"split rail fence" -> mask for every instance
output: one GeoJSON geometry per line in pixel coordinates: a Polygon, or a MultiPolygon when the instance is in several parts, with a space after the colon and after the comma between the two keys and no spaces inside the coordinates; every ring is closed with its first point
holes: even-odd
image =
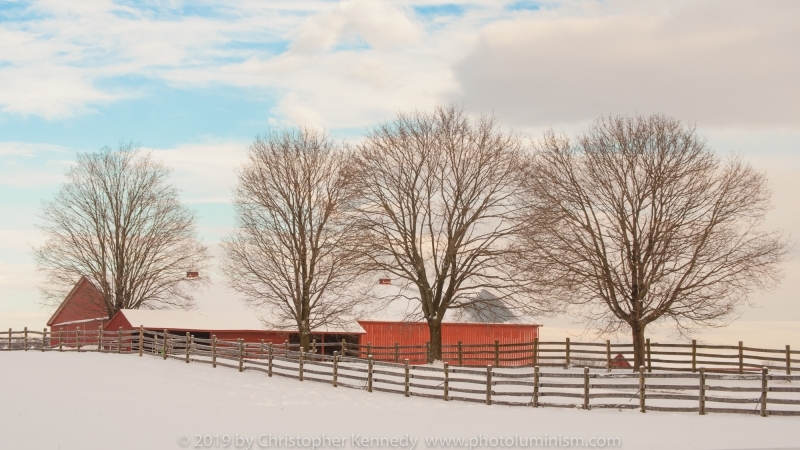
{"type": "Polygon", "coordinates": [[[756,362],[784,362],[782,358],[766,356],[777,351],[739,346],[714,346],[691,344],[648,344],[647,364],[635,371],[615,369],[610,353],[625,352],[624,344],[534,342],[529,367],[522,367],[515,358],[502,359],[503,344],[495,343],[488,357],[510,365],[493,364],[477,367],[463,357],[468,354],[461,345],[456,366],[447,361],[439,366],[413,365],[408,353],[420,353],[417,347],[403,354],[396,345],[388,355],[384,348],[348,344],[314,344],[311,352],[300,352],[297,345],[261,343],[196,338],[188,334],[140,330],[56,332],[9,331],[7,340],[0,347],[6,350],[78,352],[134,353],[237,369],[263,372],[270,376],[280,376],[328,383],[337,386],[415,396],[492,404],[536,407],[637,409],[642,412],[654,411],[772,415],[800,415],[800,387],[791,386],[800,376],[791,374],[797,352],[785,348],[785,366],[777,370],[756,362]],[[330,356],[316,352],[326,347],[337,348],[330,356]],[[710,353],[711,350],[732,350],[733,358],[726,353],[710,353]]]}

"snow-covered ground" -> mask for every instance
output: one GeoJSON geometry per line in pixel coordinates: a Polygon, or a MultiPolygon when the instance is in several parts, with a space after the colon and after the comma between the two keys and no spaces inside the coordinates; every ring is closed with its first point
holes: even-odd
{"type": "Polygon", "coordinates": [[[443,401],[377,392],[372,393],[308,381],[303,382],[252,371],[241,373],[233,369],[145,356],[87,353],[44,353],[31,351],[0,353],[2,387],[0,415],[0,449],[166,449],[195,448],[292,448],[290,438],[300,437],[300,443],[293,448],[312,448],[315,438],[324,445],[316,448],[360,448],[364,438],[398,438],[398,442],[374,440],[363,448],[434,448],[425,439],[464,438],[464,448],[469,448],[470,438],[482,448],[501,447],[497,439],[503,437],[506,444],[524,444],[527,438],[557,438],[565,448],[565,438],[583,438],[586,445],[617,437],[625,449],[777,449],[800,448],[797,429],[800,418],[746,416],[723,414],[670,413],[603,410],[539,409],[443,401]],[[269,439],[284,438],[283,445],[269,439]],[[182,435],[189,445],[181,446],[182,435]]]}

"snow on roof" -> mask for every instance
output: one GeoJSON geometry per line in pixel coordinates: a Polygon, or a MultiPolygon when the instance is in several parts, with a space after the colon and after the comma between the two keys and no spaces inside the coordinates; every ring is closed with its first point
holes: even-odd
{"type": "MultiPolygon", "coordinates": [[[[119,311],[133,327],[143,326],[148,329],[230,331],[267,331],[265,324],[254,314],[245,312],[239,313],[169,310],[158,310],[124,309],[119,311]]],[[[354,322],[343,326],[324,326],[315,328],[311,332],[330,333],[366,333],[358,323],[354,322]]],[[[283,327],[280,331],[291,331],[292,327],[283,327]]]]}
{"type": "MultiPolygon", "coordinates": [[[[480,297],[481,301],[463,308],[450,308],[445,314],[444,322],[453,323],[514,324],[536,324],[533,318],[514,311],[500,299],[487,290],[483,289],[475,295],[480,297]]],[[[393,285],[376,285],[371,292],[385,304],[382,308],[362,316],[360,320],[368,321],[417,322],[422,321],[422,316],[417,288],[413,286],[393,285]]]]}

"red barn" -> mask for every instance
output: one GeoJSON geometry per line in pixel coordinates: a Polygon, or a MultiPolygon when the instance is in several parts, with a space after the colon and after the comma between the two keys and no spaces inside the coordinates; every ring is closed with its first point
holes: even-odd
{"type": "MultiPolygon", "coordinates": [[[[126,330],[138,329],[141,325],[145,330],[161,332],[166,329],[169,333],[183,335],[188,332],[197,338],[208,339],[213,335],[222,340],[231,340],[242,339],[246,342],[261,342],[281,344],[288,340],[291,343],[299,343],[299,334],[295,331],[284,329],[268,329],[253,313],[227,313],[173,310],[140,310],[124,309],[117,312],[104,328],[111,333],[121,329],[126,330]]],[[[359,336],[365,332],[356,322],[347,327],[323,327],[312,330],[312,336],[318,343],[347,341],[353,343],[358,342],[359,336]]]]}
{"type": "MultiPolygon", "coordinates": [[[[503,344],[518,343],[532,343],[538,336],[539,324],[511,323],[472,323],[442,322],[442,339],[443,345],[456,345],[459,341],[463,344],[493,344],[496,340],[503,344]]],[[[366,333],[361,336],[361,344],[369,343],[375,346],[412,345],[423,345],[430,340],[428,325],[423,322],[385,321],[359,320],[359,324],[363,327],[366,333]]]]}
{"type": "MultiPolygon", "coordinates": [[[[486,353],[497,341],[501,344],[529,344],[539,337],[539,324],[534,323],[530,318],[515,313],[498,298],[485,289],[476,294],[476,302],[464,308],[449,310],[442,324],[442,346],[456,346],[460,341],[465,352],[486,353]]],[[[414,310],[419,305],[412,293],[404,292],[402,288],[392,287],[382,279],[376,292],[379,298],[395,299],[378,315],[371,318],[365,318],[358,321],[367,333],[361,335],[360,344],[372,347],[415,346],[423,346],[430,341],[429,328],[425,322],[408,320],[409,317],[415,317],[414,310]]],[[[517,347],[504,347],[504,357],[523,357],[532,353],[528,350],[517,347]]],[[[452,361],[455,357],[455,347],[445,348],[445,360],[452,361]]],[[[411,361],[419,361],[419,355],[411,361]]]]}
{"type": "Polygon", "coordinates": [[[105,302],[101,290],[83,275],[78,281],[53,314],[47,323],[53,333],[60,331],[89,330],[95,331],[106,324],[109,320],[105,302]]]}

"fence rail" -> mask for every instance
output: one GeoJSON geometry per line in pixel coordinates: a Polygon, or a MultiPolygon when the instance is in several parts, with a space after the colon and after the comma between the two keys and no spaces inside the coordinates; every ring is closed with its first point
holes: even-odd
{"type": "Polygon", "coordinates": [[[135,353],[185,361],[266,373],[268,377],[279,376],[328,383],[339,386],[439,399],[534,407],[637,409],[642,412],[655,411],[773,415],[800,415],[800,386],[792,385],[800,380],[800,375],[790,375],[797,353],[786,346],[782,358],[756,356],[764,354],[778,354],[776,350],[737,346],[648,343],[647,364],[634,371],[614,371],[611,354],[629,351],[625,344],[558,342],[536,342],[528,344],[457,345],[458,366],[446,361],[439,366],[413,364],[409,355],[426,356],[426,346],[377,347],[344,343],[313,345],[313,352],[301,352],[297,345],[196,338],[188,334],[140,330],[47,332],[10,330],[0,348],[4,350],[78,352],[135,353]],[[770,373],[770,366],[756,366],[754,361],[785,362],[785,374],[770,373]],[[530,367],[522,367],[517,357],[531,348],[530,367]],[[470,365],[467,360],[481,358],[508,364],[470,365]],[[324,348],[334,351],[332,355],[324,354],[324,348]],[[678,349],[683,351],[658,351],[661,349],[678,349]],[[712,363],[724,361],[722,367],[712,363]]]}

